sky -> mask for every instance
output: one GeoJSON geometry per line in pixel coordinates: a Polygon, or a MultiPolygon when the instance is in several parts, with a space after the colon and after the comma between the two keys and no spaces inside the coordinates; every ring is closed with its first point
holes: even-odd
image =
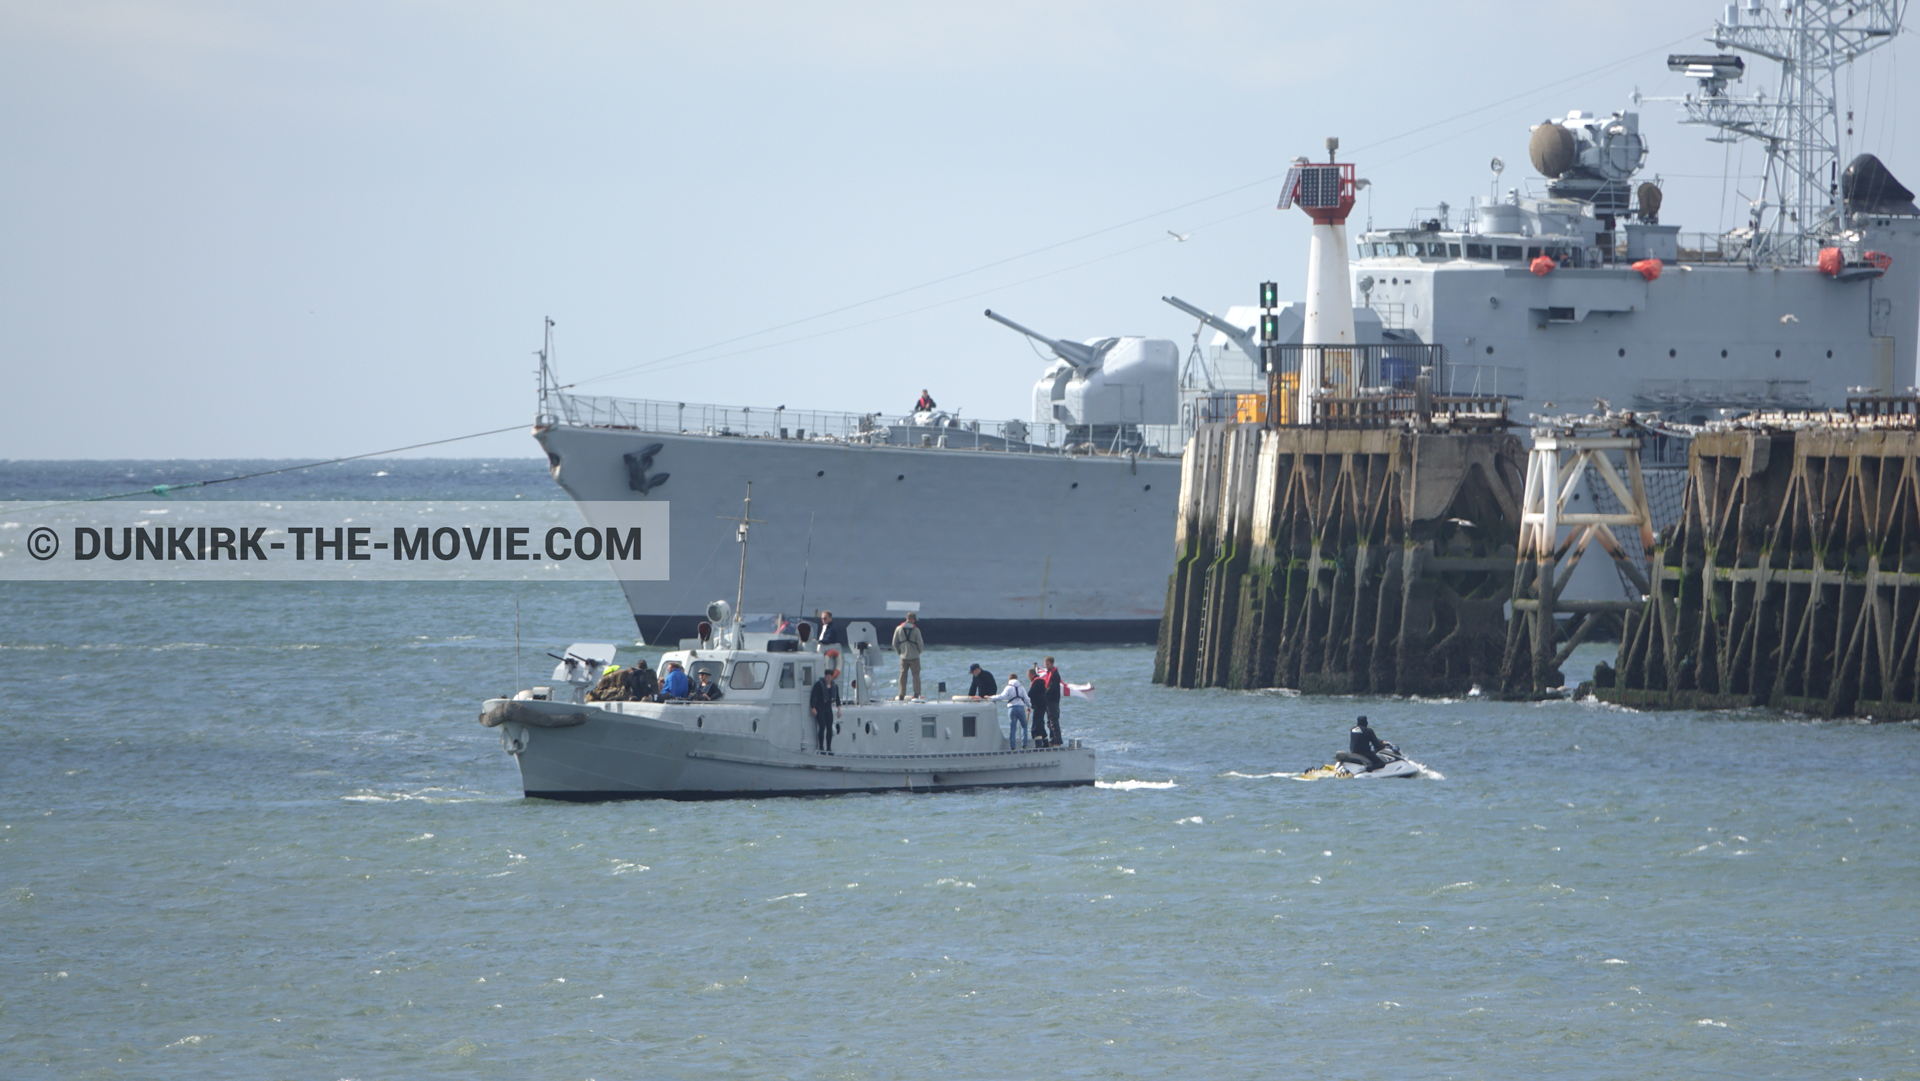
{"type": "MultiPolygon", "coordinates": [[[[1045,357],[980,312],[987,307],[1062,339],[1134,334],[1192,343],[1194,322],[1158,300],[1171,293],[1212,311],[1252,302],[1261,279],[1303,293],[1309,222],[1273,208],[1288,160],[1322,155],[1330,134],[1368,180],[1354,223],[1405,224],[1417,209],[1487,197],[1495,155],[1508,164],[1500,188],[1542,184],[1527,164],[1528,127],[1572,109],[1606,113],[1693,88],[1664,67],[1668,52],[1699,52],[1721,5],[1700,0],[1326,4],[1279,2],[632,3],[411,0],[327,3],[10,0],[0,6],[0,191],[6,228],[0,299],[0,458],[331,458],[510,428],[412,454],[527,457],[543,318],[555,320],[554,369],[580,393],[764,407],[899,413],[924,389],[968,419],[1025,417],[1045,357]]],[[[1668,223],[1703,232],[1743,224],[1760,157],[1756,148],[1707,143],[1670,102],[1638,105],[1668,223]]],[[[1920,189],[1920,139],[1899,135],[1920,114],[1920,70],[1901,80],[1898,63],[1920,52],[1910,28],[1842,79],[1857,150],[1876,152],[1906,185],[1920,189]]]]}

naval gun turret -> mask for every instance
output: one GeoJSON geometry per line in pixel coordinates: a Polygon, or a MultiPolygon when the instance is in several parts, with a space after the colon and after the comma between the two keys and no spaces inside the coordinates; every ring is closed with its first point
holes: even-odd
{"type": "Polygon", "coordinates": [[[1035,385],[1033,419],[1036,424],[1061,424],[1067,428],[1067,443],[1090,443],[1102,450],[1135,450],[1145,443],[1142,425],[1172,425],[1179,422],[1178,372],[1181,351],[1173,341],[1130,336],[1090,339],[1080,343],[1048,337],[989,310],[985,316],[1047,346],[1057,358],[1035,385]]]}
{"type": "Polygon", "coordinates": [[[1265,365],[1260,353],[1259,344],[1251,327],[1237,327],[1223,319],[1173,296],[1162,296],[1164,302],[1184,312],[1217,331],[1239,348],[1253,362],[1256,370],[1264,370],[1265,365]]]}

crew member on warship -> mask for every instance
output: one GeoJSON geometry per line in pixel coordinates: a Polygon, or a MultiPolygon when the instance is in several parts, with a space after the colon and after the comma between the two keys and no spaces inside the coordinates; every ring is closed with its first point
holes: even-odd
{"type": "Polygon", "coordinates": [[[830,668],[813,685],[810,696],[810,708],[813,718],[817,750],[830,755],[834,722],[841,705],[840,692],[836,682],[838,670],[830,668]]]}
{"type": "Polygon", "coordinates": [[[917,625],[917,614],[908,611],[904,620],[896,629],[892,638],[892,647],[899,654],[901,668],[898,699],[906,699],[908,677],[911,672],[913,688],[912,698],[922,698],[921,669],[921,655],[924,649],[924,639],[917,625]]]}
{"type": "Polygon", "coordinates": [[[924,387],[920,396],[916,402],[915,407],[915,412],[928,412],[937,408],[935,401],[931,398],[930,394],[924,387]]]}
{"type": "Polygon", "coordinates": [[[1350,752],[1363,757],[1368,761],[1370,769],[1380,769],[1385,763],[1376,753],[1385,744],[1370,727],[1367,716],[1361,715],[1350,731],[1350,752]]]}

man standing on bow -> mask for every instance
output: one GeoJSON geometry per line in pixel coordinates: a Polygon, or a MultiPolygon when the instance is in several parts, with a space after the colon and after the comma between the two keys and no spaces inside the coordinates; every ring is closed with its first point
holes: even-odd
{"type": "Polygon", "coordinates": [[[899,654],[901,669],[898,699],[906,699],[908,677],[911,672],[913,688],[912,698],[922,698],[921,671],[921,657],[925,644],[920,630],[917,625],[917,613],[909,612],[892,636],[892,647],[899,654]]]}

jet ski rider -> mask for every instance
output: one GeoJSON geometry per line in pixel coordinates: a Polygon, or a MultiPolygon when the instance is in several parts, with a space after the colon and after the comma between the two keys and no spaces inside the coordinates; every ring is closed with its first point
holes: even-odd
{"type": "Polygon", "coordinates": [[[1367,717],[1362,714],[1350,731],[1349,751],[1353,754],[1361,756],[1368,761],[1370,769],[1380,769],[1386,764],[1376,753],[1385,744],[1370,727],[1367,717]]]}

